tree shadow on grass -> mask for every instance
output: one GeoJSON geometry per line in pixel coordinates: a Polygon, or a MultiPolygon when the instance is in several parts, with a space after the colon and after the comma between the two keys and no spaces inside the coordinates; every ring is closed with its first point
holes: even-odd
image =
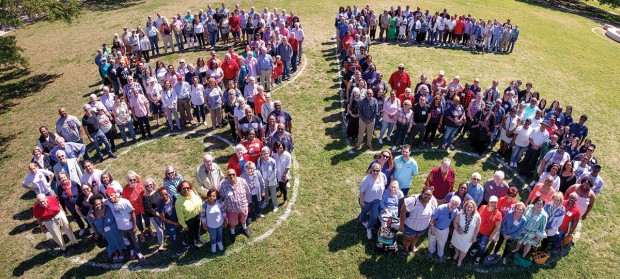
{"type": "Polygon", "coordinates": [[[92,11],[112,11],[124,9],[145,3],[145,1],[133,0],[90,0],[86,1],[82,1],[81,8],[92,11]]]}
{"type": "Polygon", "coordinates": [[[570,1],[548,0],[516,0],[519,2],[526,3],[535,6],[547,9],[569,13],[585,17],[602,24],[609,23],[620,24],[620,15],[615,15],[603,9],[589,5],[579,1],[570,1]]]}
{"type": "Polygon", "coordinates": [[[27,70],[16,68],[4,68],[8,71],[0,71],[0,116],[19,104],[21,100],[34,94],[39,92],[58,78],[62,76],[62,74],[39,74],[25,78],[23,78],[31,72],[27,70]]]}
{"type": "Polygon", "coordinates": [[[337,235],[329,242],[328,246],[330,252],[336,252],[347,249],[352,246],[359,244],[365,237],[365,231],[362,227],[361,223],[355,218],[341,225],[336,228],[337,235]]]}

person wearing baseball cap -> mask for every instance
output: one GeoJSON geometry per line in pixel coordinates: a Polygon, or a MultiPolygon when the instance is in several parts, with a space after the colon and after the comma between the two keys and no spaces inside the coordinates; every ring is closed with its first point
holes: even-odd
{"type": "Polygon", "coordinates": [[[485,256],[487,245],[490,239],[495,239],[499,236],[502,219],[502,215],[497,206],[498,200],[497,196],[490,196],[488,205],[482,205],[478,211],[481,221],[479,231],[475,241],[478,243],[477,247],[472,248],[470,255],[475,255],[475,263],[476,265],[480,263],[481,258],[485,256]]]}
{"type": "Polygon", "coordinates": [[[117,195],[117,194],[113,188],[109,188],[105,191],[107,199],[104,201],[104,205],[109,208],[110,208],[116,222],[116,226],[121,237],[130,241],[130,259],[138,258],[142,263],[145,259],[141,252],[140,244],[136,236],[136,233],[138,229],[136,220],[136,214],[134,208],[131,204],[130,201],[117,195]]]}
{"type": "Polygon", "coordinates": [[[433,80],[431,84],[431,90],[433,94],[434,94],[440,90],[446,89],[447,87],[447,81],[444,76],[445,76],[445,72],[442,70],[441,69],[438,73],[438,77],[434,79],[433,80]]]}

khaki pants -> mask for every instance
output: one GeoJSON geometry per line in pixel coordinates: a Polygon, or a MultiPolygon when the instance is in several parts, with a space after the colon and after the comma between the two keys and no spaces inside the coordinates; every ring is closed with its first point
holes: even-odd
{"type": "Polygon", "coordinates": [[[363,121],[361,117],[359,119],[359,126],[358,139],[357,146],[360,146],[363,141],[364,135],[365,133],[367,137],[367,144],[368,146],[372,146],[372,141],[374,129],[374,120],[373,120],[368,124],[367,124],[363,121]]]}
{"type": "Polygon", "coordinates": [[[53,239],[60,247],[62,251],[66,250],[66,246],[62,234],[62,230],[67,235],[70,240],[71,244],[77,244],[78,242],[74,235],[74,234],[69,224],[66,215],[62,209],[57,215],[50,220],[44,221],[44,224],[49,233],[51,234],[53,239]]]}
{"type": "Polygon", "coordinates": [[[211,120],[212,126],[215,130],[215,127],[221,123],[222,119],[222,117],[221,108],[214,109],[208,108],[211,120]]]}
{"type": "Polygon", "coordinates": [[[169,46],[172,50],[173,53],[175,50],[174,44],[172,39],[172,35],[170,34],[168,35],[162,35],[164,47],[165,53],[167,53],[169,46]]]}
{"type": "Polygon", "coordinates": [[[184,126],[192,120],[191,106],[190,102],[190,98],[189,97],[183,100],[179,99],[177,103],[177,109],[180,116],[180,120],[183,127],[184,126]]]}
{"type": "Polygon", "coordinates": [[[268,70],[263,69],[261,70],[260,71],[260,81],[259,85],[261,85],[264,87],[265,91],[270,91],[271,89],[271,80],[272,70],[266,69],[268,70]]]}

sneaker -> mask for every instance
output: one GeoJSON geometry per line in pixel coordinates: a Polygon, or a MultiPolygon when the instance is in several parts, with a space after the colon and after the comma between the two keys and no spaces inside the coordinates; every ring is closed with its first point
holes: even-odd
{"type": "Polygon", "coordinates": [[[176,251],[175,254],[178,258],[179,257],[184,253],[181,251],[176,251]]]}
{"type": "Polygon", "coordinates": [[[111,153],[110,152],[109,157],[116,158],[117,158],[117,155],[113,154],[115,153],[111,153]]]}
{"type": "Polygon", "coordinates": [[[224,250],[224,247],[222,242],[218,242],[217,245],[219,250],[222,251],[224,250]]]}
{"type": "Polygon", "coordinates": [[[477,253],[478,249],[472,249],[470,252],[470,256],[473,256],[477,253]]]}
{"type": "Polygon", "coordinates": [[[383,145],[383,143],[382,139],[378,139],[380,140],[378,141],[380,145],[383,145]]]}
{"type": "Polygon", "coordinates": [[[440,147],[440,149],[445,149],[446,147],[445,143],[444,145],[443,143],[440,147]]]}
{"type": "Polygon", "coordinates": [[[391,142],[391,140],[390,136],[386,136],[388,137],[386,138],[388,142],[391,142]]]}
{"type": "Polygon", "coordinates": [[[91,228],[89,228],[89,231],[91,235],[94,234],[94,230],[91,228]]]}
{"type": "Polygon", "coordinates": [[[502,259],[502,264],[506,265],[505,264],[507,263],[507,259],[508,258],[504,257],[502,259]]]}
{"type": "Polygon", "coordinates": [[[79,233],[78,234],[79,237],[82,237],[84,235],[85,231],[85,229],[80,229],[79,233]]]}
{"type": "Polygon", "coordinates": [[[206,126],[207,126],[207,122],[205,121],[202,123],[206,126]]]}
{"type": "Polygon", "coordinates": [[[392,152],[396,151],[396,146],[393,146],[391,149],[392,152]]]}
{"type": "Polygon", "coordinates": [[[164,251],[164,245],[162,244],[158,247],[157,251],[164,251]]]}
{"type": "Polygon", "coordinates": [[[216,253],[216,245],[214,244],[212,245],[211,246],[211,251],[212,253],[216,253]]]}
{"type": "Polygon", "coordinates": [[[455,149],[454,145],[452,144],[449,145],[450,149],[455,149]]]}
{"type": "Polygon", "coordinates": [[[143,262],[145,261],[145,257],[141,254],[143,253],[138,253],[137,255],[139,262],[143,262]]]}
{"type": "Polygon", "coordinates": [[[277,206],[273,208],[272,212],[274,213],[278,212],[278,207],[277,206]]]}
{"type": "Polygon", "coordinates": [[[534,186],[536,183],[536,181],[534,180],[532,180],[529,185],[532,186],[534,186]]]}
{"type": "Polygon", "coordinates": [[[368,240],[371,240],[372,238],[372,231],[371,229],[367,229],[367,236],[368,240]]]}
{"type": "Polygon", "coordinates": [[[236,239],[236,234],[231,234],[230,237],[231,243],[235,243],[236,239]]]}
{"type": "Polygon", "coordinates": [[[249,229],[247,228],[243,230],[243,234],[248,238],[251,238],[252,235],[249,229]]]}
{"type": "Polygon", "coordinates": [[[259,214],[258,213],[257,218],[265,218],[265,215],[263,214],[259,214]]]}
{"type": "Polygon", "coordinates": [[[474,265],[479,265],[480,263],[480,257],[478,257],[476,258],[474,263],[476,264],[474,265]]]}
{"type": "Polygon", "coordinates": [[[265,209],[267,207],[268,203],[269,202],[263,202],[260,206],[261,209],[265,209]]]}

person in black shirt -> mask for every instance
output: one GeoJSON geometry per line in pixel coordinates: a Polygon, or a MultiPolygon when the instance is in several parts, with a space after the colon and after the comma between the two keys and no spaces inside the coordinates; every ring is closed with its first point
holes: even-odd
{"type": "Polygon", "coordinates": [[[93,114],[91,109],[89,105],[85,104],[83,108],[85,114],[82,118],[82,125],[84,128],[90,142],[95,144],[96,155],[101,161],[103,157],[100,148],[100,144],[103,143],[106,149],[106,153],[110,156],[108,157],[116,158],[117,156],[112,152],[110,143],[103,132],[100,128],[99,123],[97,116],[93,114]]]}
{"type": "Polygon", "coordinates": [[[414,146],[414,144],[420,148],[422,147],[423,136],[427,125],[430,120],[430,107],[426,103],[426,96],[421,95],[418,102],[413,108],[414,114],[412,132],[410,137],[411,141],[409,145],[414,146]],[[416,136],[418,137],[417,142],[415,141],[416,136]]]}

